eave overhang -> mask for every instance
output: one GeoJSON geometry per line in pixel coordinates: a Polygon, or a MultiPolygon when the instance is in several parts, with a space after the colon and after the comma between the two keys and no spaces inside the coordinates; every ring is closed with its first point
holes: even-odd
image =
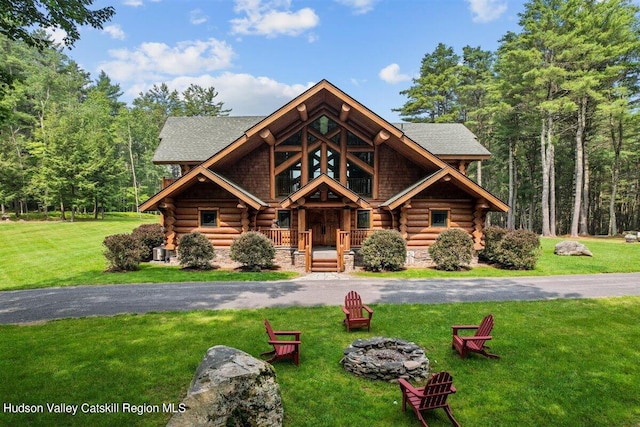
{"type": "Polygon", "coordinates": [[[254,209],[259,210],[270,206],[257,197],[221,175],[214,172],[202,166],[198,166],[164,189],[159,192],[141,205],[138,209],[142,212],[147,211],[157,210],[162,200],[168,197],[172,197],[181,192],[196,181],[203,182],[207,180],[211,181],[238,198],[238,199],[254,209]]]}
{"type": "Polygon", "coordinates": [[[285,198],[280,204],[281,207],[286,209],[300,203],[302,199],[315,192],[323,185],[336,194],[344,199],[346,199],[360,208],[370,208],[370,204],[354,192],[331,178],[325,174],[321,174],[320,176],[314,179],[298,190],[285,198]]]}
{"type": "Polygon", "coordinates": [[[446,167],[447,163],[410,138],[394,125],[382,118],[326,80],[322,80],[318,83],[273,113],[245,131],[243,135],[200,164],[204,167],[217,170],[221,167],[232,164],[240,158],[264,144],[274,145],[275,141],[274,136],[290,128],[291,124],[297,121],[300,125],[311,117],[308,113],[326,108],[336,112],[334,118],[339,121],[357,123],[364,133],[368,135],[375,145],[385,144],[409,158],[421,166],[429,169],[446,167]],[[346,110],[348,112],[342,121],[341,113],[346,110]],[[302,106],[306,114],[300,114],[302,106]]]}
{"type": "Polygon", "coordinates": [[[449,181],[474,197],[485,201],[489,210],[501,212],[507,212],[510,207],[473,181],[461,173],[449,166],[446,167],[426,177],[398,193],[380,205],[381,208],[393,210],[401,206],[432,185],[442,180],[449,181]]]}

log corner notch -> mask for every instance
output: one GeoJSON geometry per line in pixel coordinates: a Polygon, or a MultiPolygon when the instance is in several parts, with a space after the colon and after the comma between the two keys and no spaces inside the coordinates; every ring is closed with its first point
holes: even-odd
{"type": "Polygon", "coordinates": [[[485,248],[484,240],[484,230],[486,214],[490,207],[485,199],[478,199],[475,206],[473,217],[473,230],[472,234],[474,243],[474,250],[480,250],[485,248]]]}
{"type": "Polygon", "coordinates": [[[249,210],[245,202],[241,200],[238,200],[237,208],[241,210],[241,228],[243,233],[245,233],[249,231],[250,220],[249,217],[249,210]]]}
{"type": "Polygon", "coordinates": [[[306,122],[308,119],[308,114],[306,106],[307,105],[303,103],[299,105],[296,108],[298,112],[300,119],[302,122],[306,122]]]}
{"type": "Polygon", "coordinates": [[[173,198],[165,198],[163,202],[158,206],[158,210],[159,210],[162,216],[162,224],[165,230],[165,249],[170,250],[175,250],[176,246],[176,233],[174,227],[176,221],[175,216],[175,206],[173,198]]]}
{"type": "Polygon", "coordinates": [[[411,200],[407,200],[400,209],[399,230],[402,236],[406,241],[408,237],[407,222],[408,224],[408,212],[411,208],[411,200]]]}
{"type": "Polygon", "coordinates": [[[271,146],[275,145],[276,141],[275,137],[267,127],[259,132],[259,135],[263,140],[264,141],[271,146]]]}

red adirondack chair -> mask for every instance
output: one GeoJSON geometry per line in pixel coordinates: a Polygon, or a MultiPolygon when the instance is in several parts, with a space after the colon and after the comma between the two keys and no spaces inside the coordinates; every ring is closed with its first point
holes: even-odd
{"type": "Polygon", "coordinates": [[[351,291],[345,296],[344,305],[342,309],[346,317],[343,322],[346,326],[348,332],[354,328],[360,328],[367,327],[367,330],[370,331],[370,324],[373,313],[373,310],[367,306],[362,304],[361,296],[356,291],[351,291]]]}
{"type": "Polygon", "coordinates": [[[450,406],[447,402],[448,396],[456,392],[451,375],[447,371],[432,374],[424,387],[418,388],[412,386],[409,382],[402,378],[398,379],[399,385],[403,395],[403,411],[406,411],[406,407],[407,403],[411,406],[419,420],[424,427],[428,427],[422,413],[424,411],[440,408],[444,409],[449,419],[456,427],[460,427],[460,425],[453,416],[450,406]]]}
{"type": "Polygon", "coordinates": [[[452,348],[456,350],[463,359],[468,353],[478,353],[490,358],[499,358],[498,355],[489,353],[486,351],[489,347],[485,345],[486,341],[491,340],[492,336],[490,335],[494,325],[494,318],[492,314],[488,314],[482,321],[480,325],[456,325],[452,326],[453,331],[452,348]],[[458,332],[463,330],[475,330],[475,334],[472,336],[460,336],[458,332]]]}
{"type": "Polygon", "coordinates": [[[266,318],[264,322],[267,334],[269,338],[268,343],[273,346],[273,350],[267,352],[261,353],[261,356],[266,355],[272,355],[272,357],[266,361],[270,363],[274,361],[282,359],[293,358],[294,364],[299,365],[299,357],[301,341],[300,340],[301,331],[274,331],[266,318]],[[277,336],[289,336],[293,337],[293,340],[279,340],[277,336]]]}

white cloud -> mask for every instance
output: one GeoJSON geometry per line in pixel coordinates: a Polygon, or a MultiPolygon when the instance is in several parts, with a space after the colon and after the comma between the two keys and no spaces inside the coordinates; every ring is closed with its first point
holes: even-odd
{"type": "Polygon", "coordinates": [[[496,20],[507,10],[507,4],[505,0],[466,0],[469,4],[469,8],[473,14],[472,22],[487,23],[496,20]]]}
{"type": "Polygon", "coordinates": [[[125,49],[111,50],[107,52],[113,59],[100,64],[98,68],[105,71],[108,75],[118,81],[134,81],[153,76],[173,76],[185,74],[189,75],[228,68],[234,55],[233,49],[224,42],[212,38],[205,41],[200,40],[179,42],[172,47],[164,43],[147,42],[142,44],[133,50],[125,49]]]}
{"type": "Polygon", "coordinates": [[[236,0],[235,12],[247,15],[241,18],[231,19],[232,34],[255,35],[263,35],[269,37],[275,37],[279,35],[283,35],[296,36],[308,30],[316,27],[319,23],[319,18],[312,8],[305,8],[295,11],[290,11],[290,0],[276,0],[268,1],[263,3],[262,0],[236,0]]]}
{"type": "Polygon", "coordinates": [[[116,25],[108,25],[103,28],[103,32],[110,36],[113,39],[125,40],[125,34],[121,27],[119,25],[115,24],[116,25]]]}
{"type": "Polygon", "coordinates": [[[123,3],[125,6],[138,7],[143,6],[143,1],[141,0],[124,0],[123,3]]]}
{"type": "Polygon", "coordinates": [[[392,63],[382,69],[379,73],[379,77],[384,81],[388,83],[395,84],[406,81],[408,81],[412,78],[409,75],[400,73],[400,68],[398,64],[392,63]]]}
{"type": "Polygon", "coordinates": [[[64,40],[67,35],[66,31],[60,28],[53,27],[45,28],[45,31],[51,41],[56,45],[64,46],[65,44],[64,40]]]}
{"type": "Polygon", "coordinates": [[[232,110],[230,114],[234,116],[251,115],[266,115],[270,114],[313,85],[313,83],[291,85],[279,82],[267,77],[256,77],[249,74],[238,74],[226,72],[216,76],[205,74],[194,77],[180,76],[168,81],[164,80],[131,86],[126,92],[127,96],[134,98],[150,89],[155,84],[166,83],[170,90],[176,90],[181,93],[193,83],[204,87],[214,86],[218,94],[216,100],[224,103],[224,107],[232,110]]]}
{"type": "Polygon", "coordinates": [[[334,0],[339,3],[351,8],[352,8],[355,14],[364,14],[372,10],[373,10],[374,4],[379,0],[334,0]]]}
{"type": "Polygon", "coordinates": [[[207,22],[208,20],[208,16],[204,15],[202,10],[200,9],[195,9],[190,12],[190,22],[195,25],[199,25],[207,22]]]}

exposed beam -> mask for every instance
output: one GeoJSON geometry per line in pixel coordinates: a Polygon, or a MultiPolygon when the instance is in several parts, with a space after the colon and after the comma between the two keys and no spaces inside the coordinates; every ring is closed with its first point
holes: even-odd
{"type": "Polygon", "coordinates": [[[341,107],[340,116],[339,114],[340,121],[345,122],[346,122],[347,119],[351,110],[351,107],[345,103],[343,103],[341,107]]]}
{"type": "Polygon", "coordinates": [[[374,139],[374,143],[375,145],[379,145],[386,141],[390,138],[390,134],[382,128],[377,134],[374,139]]]}
{"type": "Polygon", "coordinates": [[[266,128],[261,131],[260,130],[259,136],[268,144],[272,146],[276,143],[276,140],[274,136],[268,128],[266,128]]]}
{"type": "Polygon", "coordinates": [[[306,122],[308,119],[308,115],[306,105],[303,103],[297,106],[297,110],[299,114],[301,121],[306,122]]]}

